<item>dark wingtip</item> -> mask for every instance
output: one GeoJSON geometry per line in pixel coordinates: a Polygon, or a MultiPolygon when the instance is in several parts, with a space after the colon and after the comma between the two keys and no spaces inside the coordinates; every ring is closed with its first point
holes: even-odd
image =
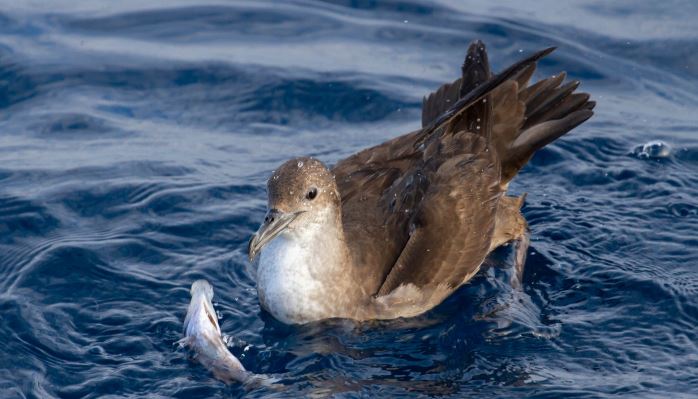
{"type": "MultiPolygon", "coordinates": [[[[467,108],[505,81],[515,76],[522,71],[542,58],[554,51],[557,48],[553,46],[537,52],[527,57],[512,65],[500,73],[495,75],[487,81],[471,90],[466,93],[462,93],[462,97],[449,109],[431,122],[424,130],[430,132],[439,126],[447,122],[460,111],[467,108]]],[[[476,40],[473,44],[478,42],[476,40]]]]}
{"type": "Polygon", "coordinates": [[[484,51],[486,48],[485,44],[482,40],[478,39],[471,42],[468,49],[468,52],[475,50],[479,50],[484,51]]]}
{"type": "Polygon", "coordinates": [[[547,56],[548,55],[557,49],[557,46],[551,46],[539,52],[542,54],[541,57],[547,56]]]}
{"type": "Polygon", "coordinates": [[[576,111],[570,115],[572,118],[571,128],[570,126],[569,131],[578,126],[590,118],[594,115],[593,111],[589,109],[583,109],[576,111]]]}
{"type": "Polygon", "coordinates": [[[480,40],[475,40],[470,44],[461,68],[461,86],[459,96],[461,99],[470,91],[491,78],[491,73],[485,44],[480,40]]]}
{"type": "Polygon", "coordinates": [[[464,69],[468,63],[469,58],[472,61],[483,58],[486,62],[487,56],[486,46],[483,41],[479,40],[474,40],[476,41],[471,42],[468,48],[465,59],[463,65],[464,69]]]}
{"type": "Polygon", "coordinates": [[[528,63],[535,62],[543,58],[551,53],[557,49],[557,47],[553,46],[552,46],[534,53],[530,56],[524,59],[523,61],[528,63]]]}

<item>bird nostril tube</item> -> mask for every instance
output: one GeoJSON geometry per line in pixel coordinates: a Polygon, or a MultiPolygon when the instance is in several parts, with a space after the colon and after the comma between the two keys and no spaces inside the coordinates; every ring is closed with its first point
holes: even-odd
{"type": "Polygon", "coordinates": [[[277,215],[278,211],[274,209],[272,209],[265,215],[265,219],[264,220],[266,224],[273,223],[275,220],[275,216],[277,215]]]}

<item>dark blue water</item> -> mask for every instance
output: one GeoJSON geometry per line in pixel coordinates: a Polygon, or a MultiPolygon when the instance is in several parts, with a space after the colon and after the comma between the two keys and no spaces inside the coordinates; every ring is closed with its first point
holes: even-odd
{"type": "Polygon", "coordinates": [[[202,277],[214,284],[222,329],[230,338],[230,348],[250,370],[280,377],[285,392],[260,388],[248,393],[251,397],[316,395],[361,396],[544,397],[694,397],[698,392],[698,29],[698,3],[689,0],[672,2],[540,1],[533,4],[479,2],[301,1],[275,5],[270,2],[119,1],[105,2],[59,0],[52,3],[3,1],[0,11],[0,397],[237,397],[246,393],[241,387],[222,385],[178,347],[191,282],[202,277]],[[291,156],[311,154],[329,163],[419,126],[421,96],[457,76],[468,42],[479,37],[486,42],[496,71],[527,53],[554,44],[560,49],[540,64],[538,78],[564,70],[598,101],[596,117],[536,155],[511,187],[513,193],[530,193],[524,210],[533,234],[521,292],[507,285],[505,261],[486,269],[441,306],[418,319],[359,325],[340,321],[302,327],[284,327],[259,310],[252,268],[246,260],[246,242],[265,212],[265,181],[272,169],[291,156]],[[668,156],[643,155],[635,148],[653,140],[663,140],[671,149],[668,156]]]}

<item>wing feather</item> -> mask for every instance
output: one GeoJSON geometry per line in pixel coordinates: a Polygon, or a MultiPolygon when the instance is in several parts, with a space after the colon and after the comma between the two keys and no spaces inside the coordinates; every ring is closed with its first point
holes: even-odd
{"type": "Polygon", "coordinates": [[[421,129],[360,152],[337,163],[333,169],[342,199],[342,217],[348,244],[356,265],[361,268],[365,290],[370,294],[387,295],[401,286],[411,285],[422,292],[433,292],[435,296],[446,295],[476,272],[492,247],[499,203],[508,182],[538,149],[564,134],[591,116],[594,105],[587,94],[574,92],[579,82],[563,84],[565,73],[528,85],[538,60],[551,52],[551,48],[533,54],[492,77],[483,43],[475,42],[470,47],[459,79],[444,85],[424,99],[421,129]]]}
{"type": "Polygon", "coordinates": [[[460,154],[452,156],[439,165],[426,165],[437,168],[433,172],[428,190],[411,222],[409,241],[377,294],[386,295],[402,285],[413,284],[425,292],[433,291],[443,292],[438,287],[445,284],[454,289],[478,270],[488,253],[494,230],[498,202],[501,195],[499,187],[499,168],[490,152],[485,151],[487,143],[482,136],[466,132],[460,132],[445,139],[441,146],[458,148],[460,154]]]}

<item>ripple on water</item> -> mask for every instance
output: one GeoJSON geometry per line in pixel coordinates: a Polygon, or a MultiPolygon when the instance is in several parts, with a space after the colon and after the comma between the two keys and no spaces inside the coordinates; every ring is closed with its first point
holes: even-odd
{"type": "Polygon", "coordinates": [[[17,241],[23,237],[48,234],[56,229],[60,226],[60,221],[54,216],[49,211],[46,207],[26,199],[15,197],[0,197],[0,242],[7,244],[11,244],[17,241]]]}
{"type": "Polygon", "coordinates": [[[286,391],[257,388],[248,397],[286,396],[613,397],[688,397],[698,386],[696,231],[698,184],[696,45],[689,28],[696,8],[689,2],[673,8],[638,2],[624,6],[566,2],[563,13],[553,1],[535,5],[411,1],[393,2],[317,1],[279,5],[263,2],[217,5],[184,3],[162,4],[67,2],[59,9],[7,3],[0,14],[0,244],[0,391],[8,397],[243,397],[244,388],[223,386],[178,347],[191,282],[202,277],[213,283],[222,328],[232,351],[251,370],[279,377],[286,391]],[[511,185],[512,193],[529,193],[523,210],[531,229],[531,245],[521,287],[512,286],[511,248],[502,249],[472,281],[431,312],[412,319],[357,324],[339,319],[303,326],[282,326],[261,310],[255,293],[254,270],[246,258],[246,242],[263,218],[266,198],[264,184],[272,169],[290,157],[311,154],[331,163],[353,152],[418,127],[422,95],[457,76],[468,41],[479,37],[488,44],[495,71],[529,51],[557,44],[558,50],[539,65],[535,78],[567,71],[598,102],[593,119],[537,154],[511,185]]]}

